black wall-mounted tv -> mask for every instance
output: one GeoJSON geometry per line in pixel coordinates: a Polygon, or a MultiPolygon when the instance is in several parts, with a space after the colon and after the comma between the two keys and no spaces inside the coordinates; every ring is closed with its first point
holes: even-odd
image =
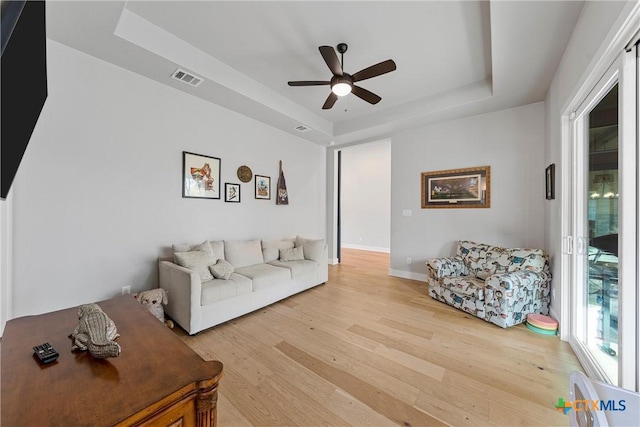
{"type": "Polygon", "coordinates": [[[0,199],[6,199],[47,96],[46,39],[45,1],[11,1],[1,0],[1,38],[2,47],[0,69],[1,84],[0,89],[0,199]]]}

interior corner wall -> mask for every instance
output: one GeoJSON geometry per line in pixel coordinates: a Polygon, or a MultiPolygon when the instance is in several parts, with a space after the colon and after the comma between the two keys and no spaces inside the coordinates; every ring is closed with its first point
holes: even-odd
{"type": "Polygon", "coordinates": [[[341,247],[384,252],[389,252],[390,244],[390,214],[391,192],[391,142],[387,140],[353,146],[342,150],[341,185],[341,247]]]}
{"type": "Polygon", "coordinates": [[[167,253],[171,244],[179,242],[200,242],[206,239],[284,238],[298,235],[325,239],[326,225],[326,149],[322,147],[52,41],[47,40],[49,95],[13,185],[13,316],[20,316],[45,312],[109,298],[120,293],[122,286],[131,286],[132,292],[157,287],[157,256],[167,253]],[[221,158],[221,200],[182,198],[182,151],[221,158]],[[236,175],[237,168],[245,163],[257,174],[270,176],[272,194],[276,191],[278,160],[282,160],[290,202],[289,206],[277,206],[273,194],[271,200],[255,200],[253,181],[241,184],[241,203],[224,203],[224,182],[240,183],[236,175]]]}
{"type": "Polygon", "coordinates": [[[395,134],[392,141],[391,249],[390,274],[426,281],[426,262],[428,258],[453,255],[458,240],[469,240],[509,247],[529,247],[544,248],[544,221],[543,217],[545,200],[544,169],[544,102],[435,124],[395,134]],[[421,208],[421,172],[466,168],[490,165],[490,208],[421,208]],[[403,210],[411,210],[411,216],[403,216],[403,210]],[[407,257],[413,262],[407,266],[407,257]]]}

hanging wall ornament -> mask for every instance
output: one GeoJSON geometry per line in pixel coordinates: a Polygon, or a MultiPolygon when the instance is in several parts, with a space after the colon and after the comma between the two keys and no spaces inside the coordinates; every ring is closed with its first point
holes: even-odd
{"type": "Polygon", "coordinates": [[[286,187],[286,183],[282,167],[282,161],[279,161],[279,175],[277,183],[277,190],[276,205],[288,205],[289,201],[288,196],[288,192],[286,187]]]}

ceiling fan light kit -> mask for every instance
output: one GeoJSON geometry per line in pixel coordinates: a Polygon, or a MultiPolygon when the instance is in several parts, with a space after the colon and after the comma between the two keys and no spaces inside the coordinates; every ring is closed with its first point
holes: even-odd
{"type": "Polygon", "coordinates": [[[346,95],[352,93],[370,104],[376,104],[382,99],[379,96],[361,87],[355,85],[353,83],[375,77],[396,70],[396,65],[394,61],[390,59],[379,63],[359,71],[353,75],[343,72],[344,58],[344,54],[348,48],[347,43],[341,43],[337,45],[337,50],[341,55],[342,61],[338,60],[336,52],[331,46],[320,46],[319,50],[322,56],[333,75],[330,81],[289,81],[288,86],[305,86],[330,85],[331,91],[322,108],[327,109],[332,108],[338,98],[346,95]]]}

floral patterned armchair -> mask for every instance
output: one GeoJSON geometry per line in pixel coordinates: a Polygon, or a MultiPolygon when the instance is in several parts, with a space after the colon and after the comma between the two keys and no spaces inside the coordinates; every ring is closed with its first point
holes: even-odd
{"type": "Polygon", "coordinates": [[[533,313],[548,314],[549,310],[551,277],[548,258],[544,251],[539,249],[505,248],[467,241],[459,241],[455,257],[427,259],[428,286],[431,297],[465,311],[484,320],[505,328],[525,322],[528,314],[533,313]]]}

